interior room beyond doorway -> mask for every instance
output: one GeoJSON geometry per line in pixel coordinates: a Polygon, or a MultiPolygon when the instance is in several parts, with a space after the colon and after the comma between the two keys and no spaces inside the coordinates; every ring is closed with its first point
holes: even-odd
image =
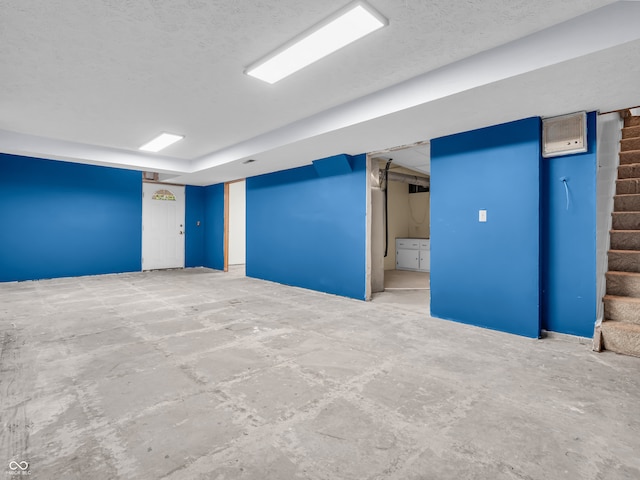
{"type": "Polygon", "coordinates": [[[428,143],[416,145],[371,156],[372,182],[372,278],[372,300],[377,301],[381,300],[411,304],[428,308],[430,283],[430,227],[429,158],[428,143]]]}
{"type": "Polygon", "coordinates": [[[244,179],[227,184],[226,206],[227,227],[225,232],[226,244],[225,271],[244,275],[246,260],[246,182],[244,179]]]}

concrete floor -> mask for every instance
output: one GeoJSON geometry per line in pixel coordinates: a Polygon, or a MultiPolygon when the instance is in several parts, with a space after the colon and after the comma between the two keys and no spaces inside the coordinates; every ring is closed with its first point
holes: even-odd
{"type": "Polygon", "coordinates": [[[533,340],[435,319],[411,307],[376,301],[366,303],[203,269],[0,284],[1,354],[0,407],[0,478],[15,478],[15,463],[28,462],[31,478],[38,479],[435,479],[583,479],[640,479],[640,359],[590,351],[589,345],[559,339],[533,340]]]}
{"type": "Polygon", "coordinates": [[[400,270],[385,270],[384,275],[384,288],[387,290],[398,290],[413,289],[428,290],[430,287],[430,272],[423,272],[400,270]]]}

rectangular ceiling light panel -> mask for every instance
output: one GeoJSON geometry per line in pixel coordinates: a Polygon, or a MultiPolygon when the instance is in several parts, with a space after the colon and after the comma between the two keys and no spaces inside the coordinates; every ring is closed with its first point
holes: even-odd
{"type": "Polygon", "coordinates": [[[263,59],[248,68],[245,73],[268,83],[272,84],[359,39],[387,25],[388,21],[370,6],[364,2],[359,1],[349,5],[303,34],[284,45],[263,59]]]}
{"type": "Polygon", "coordinates": [[[176,142],[184,138],[184,136],[180,135],[173,134],[167,133],[162,133],[157,137],[140,147],[139,150],[151,152],[158,152],[163,149],[176,142]]]}

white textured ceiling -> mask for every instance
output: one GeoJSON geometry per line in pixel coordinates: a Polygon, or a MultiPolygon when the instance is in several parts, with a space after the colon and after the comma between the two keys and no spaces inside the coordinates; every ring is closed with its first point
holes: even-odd
{"type": "Polygon", "coordinates": [[[390,22],[389,26],[272,86],[242,74],[245,67],[346,4],[345,0],[304,1],[184,0],[91,0],[0,0],[0,151],[166,172],[164,178],[192,184],[209,184],[307,163],[314,158],[340,153],[359,153],[411,142],[530,115],[565,113],[563,109],[620,108],[640,103],[636,88],[623,86],[640,82],[638,51],[640,4],[607,0],[429,0],[369,0],[390,22]],[[156,156],[139,154],[137,147],[162,131],[184,134],[185,139],[156,156]],[[538,91],[541,80],[565,82],[563,88],[544,88],[535,102],[522,86],[538,91]],[[586,74],[590,90],[577,84],[577,70],[586,74]],[[557,49],[563,31],[568,31],[567,44],[557,49]],[[621,19],[636,27],[621,33],[621,19]],[[241,163],[249,156],[259,160],[249,166],[241,163]],[[468,117],[457,122],[451,110],[468,117]],[[624,84],[612,94],[612,81],[624,84]],[[601,63],[612,70],[603,73],[601,63]]]}

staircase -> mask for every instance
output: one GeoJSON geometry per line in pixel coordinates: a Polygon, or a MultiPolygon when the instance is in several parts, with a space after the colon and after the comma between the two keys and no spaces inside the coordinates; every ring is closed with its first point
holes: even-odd
{"type": "Polygon", "coordinates": [[[640,116],[631,116],[628,112],[624,119],[620,149],[620,163],[616,185],[608,261],[608,271],[606,275],[606,294],[603,299],[604,303],[604,320],[601,326],[602,348],[620,353],[640,357],[640,116]]]}

